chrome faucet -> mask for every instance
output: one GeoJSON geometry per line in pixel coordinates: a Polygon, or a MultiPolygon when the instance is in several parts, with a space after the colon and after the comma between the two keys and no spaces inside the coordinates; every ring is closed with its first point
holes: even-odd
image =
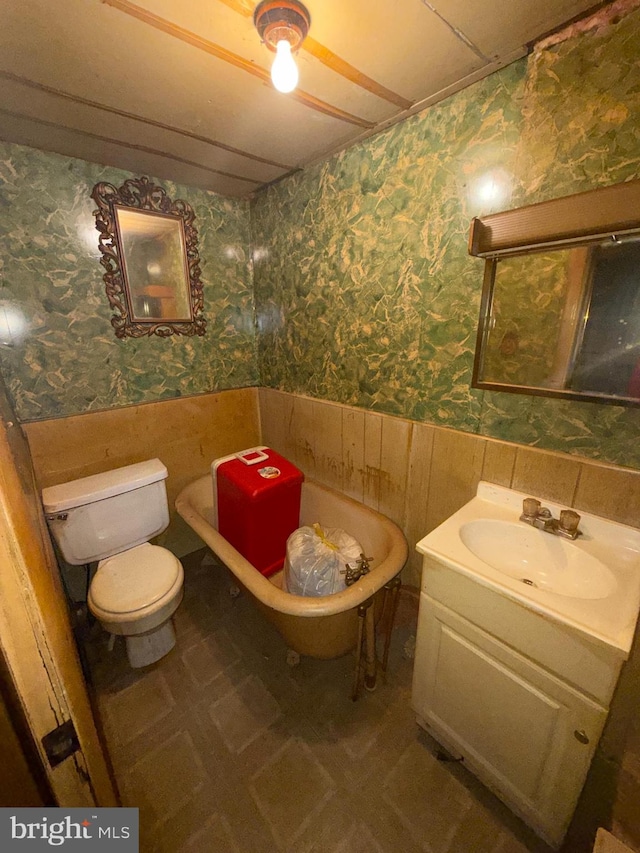
{"type": "Polygon", "coordinates": [[[573,510],[567,509],[561,511],[559,519],[554,519],[549,508],[541,506],[541,502],[534,498],[524,498],[523,503],[523,511],[520,520],[539,529],[574,541],[582,533],[578,528],[581,516],[573,510]]]}
{"type": "Polygon", "coordinates": [[[370,571],[370,563],[373,558],[364,556],[364,553],[360,553],[360,558],[352,565],[348,563],[344,565],[346,569],[340,570],[340,574],[345,574],[345,584],[349,586],[356,582],[359,578],[370,571]]]}

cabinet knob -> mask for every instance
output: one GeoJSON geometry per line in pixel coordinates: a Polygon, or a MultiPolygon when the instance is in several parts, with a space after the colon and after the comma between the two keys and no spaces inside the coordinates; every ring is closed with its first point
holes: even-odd
{"type": "Polygon", "coordinates": [[[585,745],[590,743],[589,738],[584,730],[574,730],[574,737],[581,743],[585,745]]]}

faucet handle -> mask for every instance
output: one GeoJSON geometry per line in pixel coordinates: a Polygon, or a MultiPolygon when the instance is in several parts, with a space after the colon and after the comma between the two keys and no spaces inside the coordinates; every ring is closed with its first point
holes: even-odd
{"type": "Polygon", "coordinates": [[[580,515],[573,510],[569,509],[561,510],[559,522],[559,528],[569,534],[575,534],[577,531],[578,525],[580,521],[580,515]]]}
{"type": "Polygon", "coordinates": [[[541,502],[534,498],[528,497],[523,500],[523,515],[527,518],[536,518],[540,510],[541,502]]]}

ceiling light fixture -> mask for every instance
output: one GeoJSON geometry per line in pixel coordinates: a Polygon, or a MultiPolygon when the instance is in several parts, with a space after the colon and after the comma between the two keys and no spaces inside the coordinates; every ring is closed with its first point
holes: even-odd
{"type": "Polygon", "coordinates": [[[271,72],[272,81],[276,89],[284,94],[294,90],[298,82],[298,70],[293,56],[304,40],[310,27],[310,15],[304,5],[296,0],[262,0],[255,9],[253,20],[261,39],[268,48],[276,53],[271,72]]]}

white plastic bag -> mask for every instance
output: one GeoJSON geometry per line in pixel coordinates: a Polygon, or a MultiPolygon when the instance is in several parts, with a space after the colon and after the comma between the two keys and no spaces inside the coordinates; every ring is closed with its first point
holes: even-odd
{"type": "Polygon", "coordinates": [[[287,542],[286,557],[284,569],[284,589],[292,594],[304,596],[323,596],[338,592],[346,588],[344,571],[347,563],[355,564],[363,550],[360,545],[352,536],[340,529],[322,529],[319,524],[299,528],[291,534],[287,542]]]}

